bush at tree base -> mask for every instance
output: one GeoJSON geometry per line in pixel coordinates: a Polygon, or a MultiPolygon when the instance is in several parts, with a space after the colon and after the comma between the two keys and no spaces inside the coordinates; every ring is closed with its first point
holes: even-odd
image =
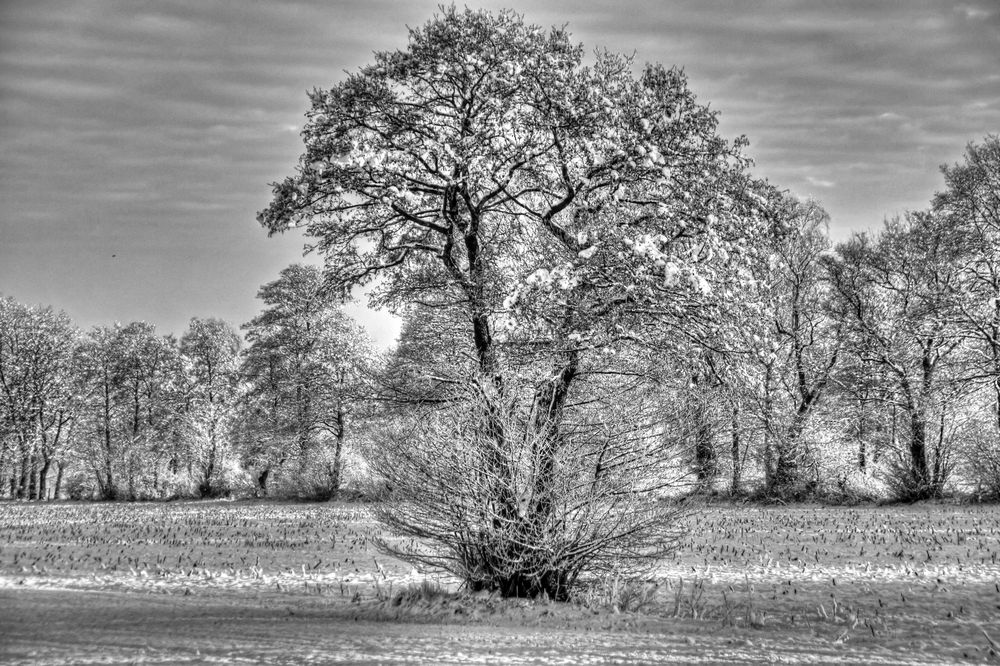
{"type": "Polygon", "coordinates": [[[601,403],[571,415],[562,427],[558,452],[550,465],[545,452],[549,433],[535,428],[532,411],[519,399],[499,397],[488,382],[472,381],[463,400],[441,408],[422,410],[383,433],[381,444],[369,454],[373,471],[385,479],[387,490],[375,513],[396,535],[380,544],[388,552],[410,562],[445,569],[460,578],[471,591],[490,590],[505,596],[531,597],[543,595],[563,601],[583,578],[611,573],[628,577],[640,575],[673,550],[680,535],[678,524],[681,508],[664,500],[664,490],[676,484],[684,471],[677,454],[650,419],[652,408],[640,398],[617,405],[601,403]],[[504,435],[496,436],[497,414],[504,435]]]}

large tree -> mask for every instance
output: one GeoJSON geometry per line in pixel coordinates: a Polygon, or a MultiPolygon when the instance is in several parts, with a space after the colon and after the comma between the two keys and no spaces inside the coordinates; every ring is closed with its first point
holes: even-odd
{"type": "MultiPolygon", "coordinates": [[[[328,90],[313,90],[304,137],[306,149],[296,174],[275,186],[273,202],[258,218],[273,233],[303,225],[325,257],[327,286],[346,292],[377,277],[374,304],[454,307],[462,314],[481,380],[470,381],[475,431],[459,444],[481,451],[471,472],[490,479],[477,501],[490,512],[456,510],[472,527],[468,541],[449,539],[447,530],[434,531],[438,548],[454,553],[454,569],[472,585],[514,594],[566,595],[577,574],[613,548],[613,537],[594,549],[577,547],[575,523],[559,513],[561,474],[584,472],[560,461],[569,454],[582,377],[597,378],[609,365],[606,352],[648,336],[657,321],[657,335],[698,327],[698,307],[713,289],[739,291],[736,281],[716,279],[748,248],[740,242],[754,230],[763,201],[744,173],[745,159],[716,133],[716,114],[696,102],[681,71],[650,64],[635,78],[630,59],[600,52],[592,66],[584,66],[583,48],[572,43],[564,29],[541,30],[509,12],[494,14],[451,8],[411,34],[407,50],[375,54],[375,62],[328,90]],[[523,478],[518,471],[521,459],[531,461],[523,478]],[[527,459],[520,447],[532,443],[527,459]],[[510,416],[516,402],[521,417],[510,416]]],[[[631,504],[613,523],[629,534],[640,529],[631,504]]],[[[638,540],[622,561],[656,551],[656,539],[638,540]]],[[[635,439],[626,439],[619,454],[628,458],[635,439]]],[[[598,455],[578,458],[601,466],[598,455]]]]}

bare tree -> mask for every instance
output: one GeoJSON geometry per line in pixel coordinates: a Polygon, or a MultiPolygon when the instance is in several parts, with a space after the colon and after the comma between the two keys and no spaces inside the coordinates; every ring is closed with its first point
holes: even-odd
{"type": "MultiPolygon", "coordinates": [[[[491,480],[489,504],[500,520],[526,529],[558,523],[562,504],[559,467],[572,439],[570,420],[584,374],[637,339],[662,339],[664,328],[684,329],[713,290],[737,292],[741,286],[728,269],[758,225],[765,202],[746,173],[746,158],[716,134],[716,115],[696,102],[681,71],[651,64],[635,78],[630,59],[602,52],[592,67],[583,66],[583,48],[571,43],[564,29],[540,30],[509,11],[495,15],[452,8],[412,33],[408,50],[376,54],[375,62],[330,90],[314,90],[305,135],[306,150],[296,174],[275,186],[273,204],[258,217],[272,233],[303,225],[325,257],[327,285],[345,292],[380,275],[374,303],[457,309],[474,353],[479,382],[491,387],[469,403],[482,453],[469,473],[491,480]],[[518,470],[506,452],[525,438],[535,445],[534,502],[524,506],[516,493],[518,470]],[[521,400],[519,428],[512,431],[507,415],[514,399],[521,400]]],[[[535,571],[515,584],[487,562],[500,554],[477,549],[483,568],[498,575],[469,581],[511,594],[565,593],[572,570],[535,571]]],[[[595,494],[596,506],[609,499],[595,494]]]]}
{"type": "Polygon", "coordinates": [[[197,468],[198,493],[203,497],[212,496],[227,490],[218,483],[224,460],[230,449],[230,428],[237,391],[238,373],[238,359],[241,343],[238,333],[227,323],[217,319],[192,318],[188,331],[180,339],[180,351],[186,362],[190,385],[189,407],[186,415],[187,433],[192,453],[192,461],[197,468]]]}
{"type": "Polygon", "coordinates": [[[172,336],[158,336],[153,325],[143,322],[134,322],[127,324],[93,328],[75,349],[74,371],[79,410],[72,432],[77,445],[77,457],[95,476],[98,496],[104,499],[131,499],[162,496],[167,471],[176,472],[180,465],[181,410],[184,406],[185,385],[177,342],[172,336]]]}
{"type": "Polygon", "coordinates": [[[0,471],[5,454],[12,453],[12,495],[27,499],[47,499],[49,474],[54,459],[66,442],[69,423],[76,417],[76,403],[74,399],[72,357],[78,334],[66,314],[46,307],[22,305],[11,298],[0,298],[0,443],[3,447],[0,457],[0,471]]]}
{"type": "Polygon", "coordinates": [[[827,234],[828,216],[814,201],[802,202],[786,197],[776,215],[777,225],[768,248],[770,253],[758,284],[764,285],[763,302],[765,327],[752,357],[763,367],[763,418],[770,441],[764,455],[767,492],[774,495],[796,495],[817,482],[815,474],[808,476],[806,471],[811,463],[806,440],[806,430],[828,387],[839,358],[843,342],[838,321],[827,311],[828,284],[821,256],[831,248],[827,234]]]}
{"type": "Polygon", "coordinates": [[[934,211],[960,232],[965,255],[961,258],[961,279],[954,292],[956,324],[969,339],[968,351],[972,356],[968,379],[992,395],[992,435],[983,434],[974,438],[970,453],[971,468],[979,482],[984,482],[990,494],[1000,497],[1000,137],[991,134],[980,144],[969,144],[963,163],[942,167],[946,189],[935,196],[934,211]]]}
{"type": "Polygon", "coordinates": [[[296,264],[284,269],[278,279],[263,286],[258,294],[266,306],[262,313],[244,326],[250,344],[244,355],[241,372],[248,385],[242,403],[254,418],[257,436],[265,438],[268,444],[255,447],[250,457],[256,465],[258,484],[263,493],[270,473],[289,459],[298,461],[298,481],[310,487],[299,489],[309,496],[328,499],[336,495],[341,485],[344,446],[347,439],[353,410],[365,393],[360,381],[371,354],[365,334],[324,291],[321,271],[316,268],[296,264]],[[311,469],[319,464],[324,470],[311,469]]]}
{"type": "Polygon", "coordinates": [[[879,365],[892,390],[885,392],[907,418],[908,442],[891,479],[900,498],[919,499],[940,495],[954,463],[942,437],[934,444],[935,417],[939,419],[942,434],[949,404],[949,385],[964,376],[958,365],[963,337],[953,323],[956,304],[953,294],[961,275],[961,245],[954,240],[955,229],[936,216],[926,213],[912,213],[889,221],[877,239],[862,234],[837,247],[837,255],[828,261],[837,297],[836,313],[847,326],[861,362],[879,365]]]}

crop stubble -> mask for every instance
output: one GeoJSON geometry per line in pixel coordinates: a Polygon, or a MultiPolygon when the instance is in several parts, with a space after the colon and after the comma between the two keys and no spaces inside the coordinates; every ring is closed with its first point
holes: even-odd
{"type": "Polygon", "coordinates": [[[15,663],[64,663],[93,659],[111,663],[185,661],[334,661],[400,663],[416,659],[537,663],[617,661],[639,663],[773,661],[904,664],[999,660],[990,641],[1000,637],[1000,507],[939,504],[880,507],[703,507],[688,517],[689,535],[681,549],[646,582],[600,581],[574,605],[448,596],[412,604],[393,603],[399,592],[426,580],[454,591],[456,582],[379,554],[372,540],[384,536],[363,505],[247,502],[180,502],[152,504],[0,504],[0,658],[15,663]]]}

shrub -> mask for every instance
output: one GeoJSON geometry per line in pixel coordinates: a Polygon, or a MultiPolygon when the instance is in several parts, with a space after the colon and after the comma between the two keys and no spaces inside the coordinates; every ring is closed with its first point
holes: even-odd
{"type": "Polygon", "coordinates": [[[68,499],[78,501],[95,499],[97,493],[96,484],[91,475],[82,473],[72,473],[63,481],[63,489],[68,499]]]}
{"type": "Polygon", "coordinates": [[[384,550],[407,561],[444,569],[459,577],[470,591],[493,590],[505,597],[545,596],[565,601],[584,573],[596,577],[613,573],[625,579],[635,578],[676,546],[680,505],[661,500],[678,472],[677,460],[653,424],[641,420],[653,411],[639,399],[610,404],[599,400],[564,426],[554,447],[549,430],[539,430],[531,412],[512,399],[502,399],[476,383],[461,402],[436,410],[427,410],[384,434],[383,445],[372,452],[371,467],[386,480],[385,501],[376,508],[376,516],[402,539],[379,544],[384,550]]]}
{"type": "Polygon", "coordinates": [[[972,442],[966,461],[966,474],[969,480],[975,486],[974,495],[979,500],[1000,500],[1000,448],[984,436],[972,442]]]}

